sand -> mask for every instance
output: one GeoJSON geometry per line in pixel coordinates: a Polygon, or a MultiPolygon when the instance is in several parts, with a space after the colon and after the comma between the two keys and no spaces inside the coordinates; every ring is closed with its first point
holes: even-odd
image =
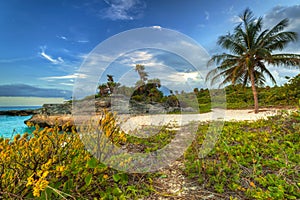
{"type": "Polygon", "coordinates": [[[144,115],[134,116],[124,115],[120,115],[118,120],[122,130],[126,131],[131,130],[137,129],[141,129],[145,126],[160,126],[168,124],[174,124],[180,126],[185,125],[193,121],[200,122],[210,121],[214,120],[231,121],[242,121],[247,120],[252,121],[260,119],[265,119],[269,116],[274,116],[272,115],[280,114],[281,110],[279,109],[263,109],[259,111],[256,115],[253,110],[246,109],[242,110],[232,110],[214,109],[212,112],[200,114],[164,114],[144,115]]]}

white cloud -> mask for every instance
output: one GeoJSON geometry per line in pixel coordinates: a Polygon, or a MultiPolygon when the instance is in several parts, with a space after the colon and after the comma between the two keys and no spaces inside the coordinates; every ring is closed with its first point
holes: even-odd
{"type": "Polygon", "coordinates": [[[44,80],[50,81],[64,79],[73,79],[80,78],[84,78],[88,77],[84,74],[76,73],[72,74],[63,76],[57,76],[43,77],[39,79],[44,80]]]}
{"type": "Polygon", "coordinates": [[[109,6],[108,8],[104,10],[104,15],[101,17],[106,18],[113,20],[132,20],[138,18],[142,15],[142,11],[144,7],[145,9],[145,4],[143,1],[139,0],[104,0],[109,6]]]}
{"type": "Polygon", "coordinates": [[[89,43],[89,40],[79,40],[76,42],[81,43],[89,43]]]}
{"type": "Polygon", "coordinates": [[[161,30],[163,28],[161,26],[157,25],[153,26],[150,28],[161,30]]]}
{"type": "Polygon", "coordinates": [[[59,35],[55,36],[60,39],[68,41],[66,40],[68,40],[67,37],[59,35]]]}
{"type": "Polygon", "coordinates": [[[64,63],[64,60],[60,57],[59,57],[56,59],[53,58],[49,55],[45,53],[45,51],[46,47],[41,47],[41,52],[39,54],[44,58],[54,64],[60,64],[64,63]]]}
{"type": "Polygon", "coordinates": [[[137,50],[139,51],[135,51],[129,54],[124,55],[124,56],[119,58],[118,62],[125,65],[131,66],[135,67],[134,66],[138,64],[147,65],[148,67],[151,66],[155,65],[156,62],[157,64],[155,57],[154,59],[154,55],[148,51],[144,50],[137,50]]]}
{"type": "Polygon", "coordinates": [[[236,15],[230,18],[230,22],[235,24],[238,23],[242,22],[241,18],[238,16],[236,15]]]}
{"type": "Polygon", "coordinates": [[[72,83],[60,83],[61,85],[68,86],[73,86],[75,84],[71,82],[72,83]]]}
{"type": "Polygon", "coordinates": [[[205,11],[204,14],[205,12],[205,19],[208,20],[209,20],[210,16],[209,12],[205,11]]]}
{"type": "Polygon", "coordinates": [[[185,81],[190,80],[195,80],[199,81],[201,80],[203,81],[201,77],[200,79],[199,72],[178,72],[176,73],[175,73],[168,75],[171,79],[178,80],[182,79],[183,80],[185,81]]]}
{"type": "Polygon", "coordinates": [[[226,8],[221,11],[221,13],[228,15],[232,15],[230,16],[234,15],[235,11],[234,12],[234,7],[232,4],[231,6],[226,8]]]}

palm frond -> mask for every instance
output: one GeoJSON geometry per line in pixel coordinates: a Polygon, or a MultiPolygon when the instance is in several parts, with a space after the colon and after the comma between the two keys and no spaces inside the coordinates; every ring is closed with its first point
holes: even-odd
{"type": "Polygon", "coordinates": [[[270,63],[268,64],[272,64],[276,66],[282,66],[282,65],[287,67],[288,66],[294,66],[300,68],[300,55],[298,54],[273,54],[272,56],[272,60],[268,62],[270,63]]]}
{"type": "Polygon", "coordinates": [[[276,84],[276,80],[275,79],[271,73],[266,67],[264,63],[260,62],[258,62],[258,66],[262,73],[265,73],[270,79],[273,84],[276,84]]]}
{"type": "Polygon", "coordinates": [[[264,48],[271,50],[271,51],[276,50],[282,50],[287,44],[291,42],[295,42],[297,39],[297,33],[293,32],[281,32],[277,34],[272,36],[273,37],[268,38],[265,42],[264,48]]]}
{"type": "Polygon", "coordinates": [[[272,37],[274,35],[285,29],[289,24],[289,20],[286,18],[282,20],[277,24],[266,34],[266,38],[272,37]]]}
{"type": "Polygon", "coordinates": [[[239,40],[238,40],[234,37],[232,35],[228,34],[229,35],[219,37],[218,42],[217,41],[218,45],[219,45],[225,49],[229,50],[229,51],[234,53],[235,54],[241,55],[242,53],[246,51],[245,47],[241,44],[239,40]]]}

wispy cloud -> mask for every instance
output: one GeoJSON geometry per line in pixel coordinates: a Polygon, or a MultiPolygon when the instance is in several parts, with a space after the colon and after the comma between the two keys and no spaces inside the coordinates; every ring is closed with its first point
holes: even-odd
{"type": "Polygon", "coordinates": [[[77,40],[78,43],[89,43],[89,40],[77,40]]]}
{"type": "Polygon", "coordinates": [[[235,13],[234,7],[232,4],[231,6],[226,8],[222,11],[220,11],[224,14],[229,15],[234,15],[235,13]]]}
{"type": "Polygon", "coordinates": [[[64,60],[60,57],[59,57],[56,59],[51,56],[47,54],[46,53],[45,51],[46,47],[44,46],[42,47],[41,48],[41,52],[39,54],[45,59],[49,61],[54,64],[60,64],[64,63],[64,60]]]}
{"type": "Polygon", "coordinates": [[[42,80],[46,80],[51,81],[56,80],[71,79],[81,78],[85,78],[88,77],[84,74],[79,73],[75,73],[73,74],[61,76],[57,76],[43,77],[39,78],[42,80]]]}
{"type": "Polygon", "coordinates": [[[230,22],[236,24],[237,23],[241,23],[242,21],[240,17],[236,15],[230,18],[230,22]]]}
{"type": "Polygon", "coordinates": [[[55,36],[60,39],[68,41],[67,40],[69,39],[67,37],[60,35],[55,36]]]}
{"type": "Polygon", "coordinates": [[[145,2],[144,2],[141,0],[104,0],[109,6],[107,9],[103,10],[104,13],[102,17],[105,18],[107,18],[113,20],[132,20],[138,18],[142,16],[143,10],[146,6],[145,2]]]}
{"type": "Polygon", "coordinates": [[[155,55],[154,54],[149,52],[150,51],[143,50],[139,50],[132,53],[133,54],[128,54],[122,57],[118,60],[119,63],[130,66],[134,67],[138,64],[147,65],[148,67],[150,66],[154,66],[162,63],[160,62],[158,62],[157,59],[154,58],[155,55]]]}
{"type": "Polygon", "coordinates": [[[14,58],[4,59],[0,59],[0,63],[8,63],[21,62],[31,60],[37,57],[35,56],[31,56],[33,57],[28,57],[18,58],[14,58]]]}
{"type": "Polygon", "coordinates": [[[207,11],[205,11],[205,19],[208,20],[209,20],[210,16],[209,12],[207,11]]]}
{"type": "Polygon", "coordinates": [[[163,28],[161,26],[157,25],[153,26],[150,28],[161,30],[163,28]]]}
{"type": "Polygon", "coordinates": [[[61,35],[59,35],[55,36],[59,39],[70,42],[74,43],[72,42],[83,43],[87,43],[91,42],[89,40],[84,38],[85,37],[81,37],[79,40],[78,38],[76,39],[69,37],[68,37],[61,35]]]}

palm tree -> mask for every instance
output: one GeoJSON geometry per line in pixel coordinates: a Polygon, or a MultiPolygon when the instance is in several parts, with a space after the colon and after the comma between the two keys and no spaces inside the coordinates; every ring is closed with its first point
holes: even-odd
{"type": "Polygon", "coordinates": [[[264,76],[268,76],[273,83],[276,83],[275,79],[267,68],[268,65],[289,67],[292,66],[300,67],[300,55],[296,54],[281,53],[277,52],[284,49],[288,43],[293,42],[297,40],[297,35],[295,32],[287,31],[283,31],[288,25],[288,19],[284,19],[270,29],[262,30],[263,21],[262,17],[255,18],[251,10],[246,9],[240,17],[241,23],[234,28],[233,34],[230,33],[219,37],[218,44],[223,48],[229,51],[229,53],[218,54],[213,56],[208,63],[209,66],[216,62],[217,67],[209,72],[206,77],[206,81],[210,81],[213,85],[219,78],[223,78],[220,87],[228,83],[237,84],[241,83],[245,86],[250,83],[252,89],[254,101],[254,109],[255,113],[258,113],[258,96],[256,87],[264,85],[266,80],[264,76]],[[272,51],[278,51],[275,53],[272,51]]]}
{"type": "Polygon", "coordinates": [[[120,85],[120,83],[114,82],[113,75],[111,75],[107,74],[107,86],[109,90],[109,93],[112,94],[113,94],[113,93],[120,85]]]}
{"type": "Polygon", "coordinates": [[[104,97],[102,96],[107,96],[109,88],[108,88],[106,84],[103,84],[98,86],[99,92],[99,96],[104,97]]]}
{"type": "Polygon", "coordinates": [[[148,75],[145,71],[145,66],[140,64],[137,64],[135,68],[135,71],[137,71],[140,77],[140,80],[142,81],[143,85],[147,79],[148,75]]]}

